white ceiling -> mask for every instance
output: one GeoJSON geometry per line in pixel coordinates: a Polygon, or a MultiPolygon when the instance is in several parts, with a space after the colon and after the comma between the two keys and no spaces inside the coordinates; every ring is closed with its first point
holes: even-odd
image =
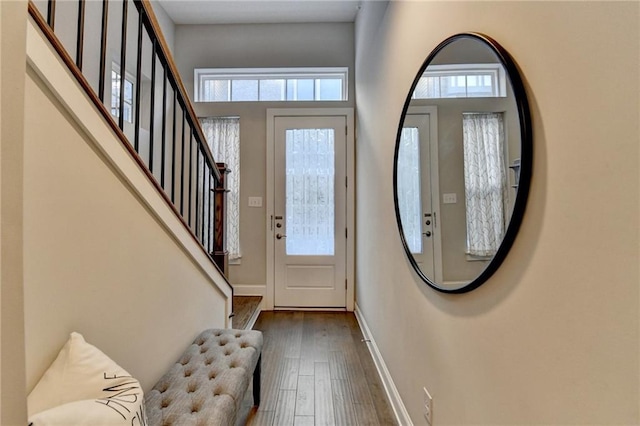
{"type": "Polygon", "coordinates": [[[157,0],[175,24],[231,24],[254,23],[298,23],[321,22],[354,22],[359,8],[360,0],[157,0]]]}

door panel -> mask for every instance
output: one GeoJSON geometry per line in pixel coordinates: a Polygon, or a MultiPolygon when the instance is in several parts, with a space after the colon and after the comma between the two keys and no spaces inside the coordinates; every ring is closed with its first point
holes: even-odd
{"type": "Polygon", "coordinates": [[[346,167],[345,155],[346,151],[345,116],[330,117],[276,117],[274,125],[275,135],[274,241],[275,307],[345,307],[346,203],[346,189],[345,185],[346,167]]]}

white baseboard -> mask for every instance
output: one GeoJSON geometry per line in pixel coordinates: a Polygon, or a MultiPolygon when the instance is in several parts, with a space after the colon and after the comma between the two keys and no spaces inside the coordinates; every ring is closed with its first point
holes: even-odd
{"type": "Polygon", "coordinates": [[[382,381],[386,393],[388,397],[399,425],[413,426],[413,423],[388,370],[382,356],[363,316],[356,302],[354,312],[363,334],[364,339],[368,341],[368,347],[379,375],[382,381]]]}
{"type": "Polygon", "coordinates": [[[266,285],[254,285],[236,284],[232,284],[234,291],[234,296],[261,296],[264,298],[266,294],[266,285]]]}
{"type": "Polygon", "coordinates": [[[256,310],[251,317],[245,327],[246,330],[252,330],[262,310],[261,308],[262,304],[256,309],[256,310]]]}

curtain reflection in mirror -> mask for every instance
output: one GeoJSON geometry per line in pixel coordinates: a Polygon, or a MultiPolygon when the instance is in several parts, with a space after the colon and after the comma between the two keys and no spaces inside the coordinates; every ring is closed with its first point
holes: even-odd
{"type": "Polygon", "coordinates": [[[507,181],[504,150],[504,121],[502,113],[464,113],[463,118],[464,172],[465,188],[467,239],[467,254],[474,256],[493,256],[502,242],[505,228],[505,208],[507,193],[507,181]]]}
{"type": "Polygon", "coordinates": [[[411,252],[415,254],[422,253],[421,210],[421,189],[420,150],[418,129],[414,127],[405,127],[402,131],[398,155],[398,174],[397,178],[398,196],[399,207],[405,239],[411,252]]]}

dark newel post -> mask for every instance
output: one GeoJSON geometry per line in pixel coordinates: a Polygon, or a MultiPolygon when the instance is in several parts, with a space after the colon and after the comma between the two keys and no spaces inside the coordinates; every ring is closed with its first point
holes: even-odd
{"type": "Polygon", "coordinates": [[[228,279],[228,252],[226,248],[226,200],[228,191],[226,184],[226,175],[230,172],[225,163],[216,163],[221,177],[214,190],[215,194],[214,242],[212,256],[214,261],[218,266],[228,279]]]}

